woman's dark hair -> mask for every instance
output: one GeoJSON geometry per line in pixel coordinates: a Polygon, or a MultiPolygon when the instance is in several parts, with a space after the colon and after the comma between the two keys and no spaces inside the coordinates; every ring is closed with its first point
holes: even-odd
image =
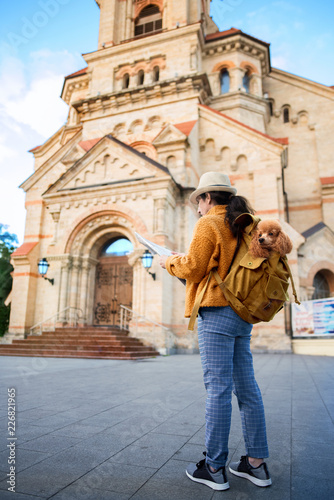
{"type": "Polygon", "coordinates": [[[234,222],[237,217],[243,213],[247,213],[254,214],[254,211],[247,199],[242,196],[232,194],[227,192],[215,191],[210,191],[210,192],[201,194],[200,197],[204,200],[206,199],[206,195],[210,194],[212,200],[218,205],[226,205],[226,211],[225,220],[228,224],[232,232],[233,236],[237,237],[239,226],[234,225],[234,222]]]}

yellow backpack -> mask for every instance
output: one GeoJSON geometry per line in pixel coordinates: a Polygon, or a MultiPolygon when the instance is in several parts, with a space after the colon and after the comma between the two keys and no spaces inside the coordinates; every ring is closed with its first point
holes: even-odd
{"type": "Polygon", "coordinates": [[[223,281],[215,269],[210,272],[205,286],[196,301],[189,323],[188,329],[193,330],[198,311],[208,283],[213,275],[217,281],[230,307],[246,322],[253,324],[263,321],[268,323],[282,309],[285,302],[289,300],[288,291],[290,277],[295,301],[299,304],[290,268],[286,256],[282,257],[276,251],[268,258],[253,258],[248,250],[254,231],[261,218],[246,213],[239,216],[234,223],[242,228],[241,236],[238,242],[234,256],[227,275],[223,281]]]}

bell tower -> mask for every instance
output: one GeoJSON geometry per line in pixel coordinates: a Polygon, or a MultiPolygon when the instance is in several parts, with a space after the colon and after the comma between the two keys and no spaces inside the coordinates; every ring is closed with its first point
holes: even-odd
{"type": "Polygon", "coordinates": [[[137,37],[141,37],[201,22],[205,33],[211,33],[219,30],[209,16],[210,8],[210,0],[95,0],[100,8],[100,21],[98,49],[120,44],[120,43],[137,37]]]}

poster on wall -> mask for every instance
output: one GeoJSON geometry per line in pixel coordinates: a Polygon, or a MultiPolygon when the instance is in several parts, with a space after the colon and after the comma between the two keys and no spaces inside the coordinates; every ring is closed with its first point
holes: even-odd
{"type": "Polygon", "coordinates": [[[292,321],[293,337],[301,337],[334,335],[334,298],[300,302],[302,304],[292,304],[292,321]]]}

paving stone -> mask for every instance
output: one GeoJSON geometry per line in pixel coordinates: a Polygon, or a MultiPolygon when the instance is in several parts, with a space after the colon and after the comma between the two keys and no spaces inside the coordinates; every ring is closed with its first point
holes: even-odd
{"type": "MultiPolygon", "coordinates": [[[[11,357],[1,359],[0,374],[3,378],[0,393],[1,402],[8,395],[2,386],[16,386],[19,411],[17,415],[17,485],[15,498],[7,489],[7,423],[6,412],[0,419],[0,499],[53,498],[67,500],[129,500],[171,500],[218,500],[224,496],[225,500],[250,500],[254,498],[276,500],[305,500],[309,498],[328,500],[334,497],[334,486],[330,467],[334,438],[332,389],[334,380],[333,360],[325,357],[288,355],[256,354],[254,358],[255,372],[264,397],[270,453],[268,463],[274,484],[269,488],[258,488],[249,482],[229,474],[230,490],[220,493],[190,481],[185,474],[186,465],[201,459],[205,441],[205,396],[199,356],[180,355],[159,358],[145,362],[129,362],[108,360],[50,359],[43,365],[25,358],[23,368],[31,370],[27,380],[22,376],[22,359],[11,357]]],[[[234,396],[228,459],[238,460],[245,452],[237,401],[234,396]]]]}
{"type": "Polygon", "coordinates": [[[132,495],[155,474],[157,469],[143,466],[136,466],[134,467],[126,464],[122,464],[110,461],[107,461],[90,472],[85,475],[84,480],[84,484],[88,487],[95,489],[117,493],[132,495]]]}
{"type": "Polygon", "coordinates": [[[0,496],[1,500],[36,500],[45,499],[45,497],[42,497],[28,494],[18,493],[16,489],[15,493],[14,493],[10,491],[2,491],[0,492],[0,496]]]}
{"type": "MultiPolygon", "coordinates": [[[[50,457],[50,454],[46,452],[42,452],[31,450],[27,450],[19,448],[16,448],[15,459],[16,457],[16,462],[15,466],[17,472],[19,472],[30,467],[30,466],[40,462],[50,457]]],[[[8,456],[8,450],[0,453],[0,464],[7,464],[8,456]]]]}
{"type": "Polygon", "coordinates": [[[187,437],[181,436],[175,436],[151,433],[149,433],[114,456],[111,460],[122,464],[126,464],[134,466],[144,464],[149,467],[160,467],[174,455],[184,444],[187,440],[187,437]]]}
{"type": "Polygon", "coordinates": [[[38,438],[27,441],[21,444],[18,440],[17,448],[19,449],[22,448],[28,450],[32,450],[44,452],[48,452],[52,454],[56,453],[67,448],[69,448],[79,442],[79,439],[71,437],[55,436],[51,434],[47,434],[38,438]]]}
{"type": "Polygon", "coordinates": [[[325,480],[321,480],[315,481],[313,476],[308,476],[308,474],[302,475],[293,475],[292,478],[291,496],[291,500],[304,500],[308,499],[323,500],[328,500],[333,499],[334,495],[334,485],[333,474],[325,480]]]}

